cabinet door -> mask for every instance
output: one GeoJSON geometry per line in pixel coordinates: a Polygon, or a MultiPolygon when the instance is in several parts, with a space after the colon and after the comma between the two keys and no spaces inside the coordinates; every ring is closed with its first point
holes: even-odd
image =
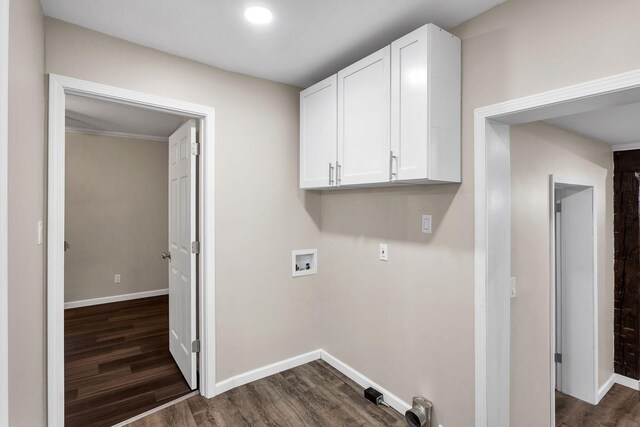
{"type": "Polygon", "coordinates": [[[428,63],[428,27],[425,26],[393,42],[391,46],[391,89],[392,95],[391,106],[391,144],[393,156],[392,171],[394,180],[408,180],[428,178],[428,169],[429,106],[428,63]]]}
{"type": "Polygon", "coordinates": [[[383,49],[348,67],[338,73],[338,164],[337,177],[339,185],[349,185],[389,182],[390,144],[390,46],[383,49]]]}
{"type": "Polygon", "coordinates": [[[334,75],[301,92],[300,97],[300,188],[315,188],[328,187],[335,184],[335,172],[337,152],[337,76],[334,75]]]}

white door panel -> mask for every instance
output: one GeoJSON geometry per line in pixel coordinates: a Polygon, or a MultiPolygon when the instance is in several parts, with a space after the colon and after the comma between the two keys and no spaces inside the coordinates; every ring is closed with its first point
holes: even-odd
{"type": "Polygon", "coordinates": [[[337,75],[334,75],[301,92],[300,97],[300,121],[301,125],[300,132],[300,188],[314,188],[331,186],[335,184],[335,170],[337,154],[337,75]]]}
{"type": "Polygon", "coordinates": [[[196,159],[192,152],[196,142],[196,122],[191,120],[178,129],[169,139],[169,250],[171,255],[169,269],[169,307],[170,351],[184,376],[193,390],[197,387],[197,354],[192,351],[192,343],[196,338],[196,256],[192,250],[192,242],[196,241],[196,159]]]}
{"type": "Polygon", "coordinates": [[[390,47],[388,46],[339,72],[338,77],[338,167],[337,174],[338,184],[345,185],[376,183],[389,181],[390,147],[390,47]]]}
{"type": "Polygon", "coordinates": [[[393,179],[404,180],[423,179],[427,177],[429,128],[431,124],[429,120],[429,99],[431,95],[429,91],[428,48],[428,27],[425,26],[393,42],[391,46],[392,68],[392,93],[391,144],[394,155],[397,156],[397,164],[393,167],[398,175],[393,179]]]}
{"type": "Polygon", "coordinates": [[[595,352],[596,339],[595,332],[595,283],[593,187],[570,187],[565,189],[561,200],[560,239],[560,273],[559,282],[561,298],[557,303],[561,304],[559,323],[562,359],[560,372],[561,377],[560,386],[563,393],[594,404],[596,383],[595,352]]]}

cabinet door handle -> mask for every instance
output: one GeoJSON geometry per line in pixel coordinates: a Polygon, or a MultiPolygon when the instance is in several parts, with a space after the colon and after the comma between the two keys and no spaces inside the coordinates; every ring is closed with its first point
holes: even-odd
{"type": "Polygon", "coordinates": [[[395,159],[397,165],[397,156],[395,156],[393,151],[390,151],[389,165],[390,177],[389,176],[390,181],[392,181],[397,178],[397,173],[393,172],[394,160],[395,159]]]}
{"type": "Polygon", "coordinates": [[[336,163],[336,175],[337,185],[341,185],[341,177],[342,173],[341,171],[342,165],[337,162],[336,163]]]}
{"type": "Polygon", "coordinates": [[[333,185],[334,184],[333,173],[334,168],[331,162],[329,164],[329,185],[333,185]]]}

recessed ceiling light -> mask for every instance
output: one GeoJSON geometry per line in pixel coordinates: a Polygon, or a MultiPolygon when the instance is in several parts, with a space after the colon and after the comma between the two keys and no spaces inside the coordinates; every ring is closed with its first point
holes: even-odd
{"type": "Polygon", "coordinates": [[[257,6],[246,8],[244,14],[245,18],[250,22],[255,24],[264,25],[270,23],[273,18],[273,14],[268,8],[257,6]]]}

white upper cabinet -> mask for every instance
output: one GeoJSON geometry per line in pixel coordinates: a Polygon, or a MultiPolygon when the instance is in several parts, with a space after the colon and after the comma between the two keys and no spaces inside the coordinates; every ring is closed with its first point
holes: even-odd
{"type": "Polygon", "coordinates": [[[416,183],[460,182],[461,161],[460,157],[461,145],[460,141],[461,65],[461,51],[459,39],[432,24],[428,24],[392,43],[391,48],[392,65],[391,70],[391,125],[392,181],[416,183]]]}
{"type": "Polygon", "coordinates": [[[335,180],[337,153],[337,76],[334,75],[301,92],[300,97],[300,188],[315,188],[330,187],[335,184],[335,180]]]}
{"type": "Polygon", "coordinates": [[[338,72],[338,150],[337,181],[338,185],[353,185],[389,182],[390,136],[390,47],[388,46],[379,51],[338,72]]]}
{"type": "Polygon", "coordinates": [[[429,23],[418,29],[301,93],[300,188],[324,188],[442,183],[458,183],[461,178],[460,108],[461,104],[461,43],[459,39],[429,23]]]}

